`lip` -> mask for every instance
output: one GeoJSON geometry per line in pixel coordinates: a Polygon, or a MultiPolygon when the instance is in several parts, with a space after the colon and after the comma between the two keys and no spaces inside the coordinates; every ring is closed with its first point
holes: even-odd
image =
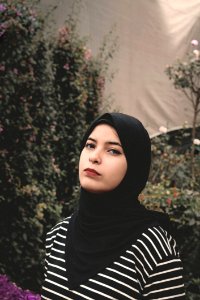
{"type": "Polygon", "coordinates": [[[87,168],[83,171],[85,171],[87,175],[92,176],[100,176],[100,172],[99,174],[96,170],[89,168],[87,168]]]}

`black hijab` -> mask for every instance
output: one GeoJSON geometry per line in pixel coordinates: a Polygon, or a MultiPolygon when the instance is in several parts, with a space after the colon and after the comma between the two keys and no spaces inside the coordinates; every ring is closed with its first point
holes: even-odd
{"type": "Polygon", "coordinates": [[[100,194],[95,194],[88,192],[82,188],[79,203],[79,209],[71,216],[66,244],[66,261],[69,284],[69,288],[72,289],[83,283],[109,265],[123,253],[127,249],[131,246],[146,228],[156,225],[160,225],[167,230],[169,229],[169,219],[165,214],[148,210],[138,202],[138,196],[144,188],[148,178],[151,160],[151,144],[149,136],[146,130],[140,121],[133,117],[120,113],[106,113],[95,120],[88,129],[82,141],[81,152],[89,136],[96,126],[103,123],[112,126],[117,132],[125,154],[127,162],[127,171],[125,176],[121,183],[112,191],[100,194]]]}

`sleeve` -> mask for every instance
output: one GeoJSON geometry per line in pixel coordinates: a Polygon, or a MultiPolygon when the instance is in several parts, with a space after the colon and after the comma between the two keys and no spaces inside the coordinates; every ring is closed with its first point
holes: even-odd
{"type": "Polygon", "coordinates": [[[175,256],[167,257],[160,261],[149,275],[143,290],[143,299],[149,300],[158,299],[166,299],[166,300],[170,299],[174,299],[178,300],[181,299],[185,299],[185,290],[183,280],[183,270],[182,263],[179,257],[175,256]]]}
{"type": "Polygon", "coordinates": [[[48,276],[47,275],[47,272],[48,268],[49,258],[51,246],[51,241],[49,236],[47,233],[45,244],[45,252],[44,267],[44,277],[48,276]]]}
{"type": "Polygon", "coordinates": [[[45,247],[45,253],[44,270],[44,277],[48,276],[47,275],[49,260],[50,255],[51,253],[51,249],[53,245],[54,240],[59,229],[60,223],[58,224],[51,229],[52,230],[48,232],[46,236],[45,247]]]}

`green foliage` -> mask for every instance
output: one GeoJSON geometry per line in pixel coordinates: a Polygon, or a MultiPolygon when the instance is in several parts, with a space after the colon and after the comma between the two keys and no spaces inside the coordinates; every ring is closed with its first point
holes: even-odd
{"type": "MultiPolygon", "coordinates": [[[[153,138],[152,141],[152,157],[153,163],[151,167],[150,182],[154,184],[162,182],[166,188],[171,186],[175,186],[179,188],[199,190],[200,179],[200,167],[199,169],[200,161],[200,145],[196,145],[191,143],[191,134],[190,129],[184,128],[174,133],[162,134],[153,138]],[[191,173],[191,165],[192,163],[191,158],[192,146],[194,145],[195,149],[194,162],[195,176],[196,177],[192,178],[191,173]]],[[[200,129],[197,127],[197,135],[200,136],[200,129]]]]}
{"type": "MultiPolygon", "coordinates": [[[[198,115],[200,111],[200,84],[199,80],[200,74],[200,52],[197,48],[190,53],[188,53],[185,59],[181,60],[180,59],[176,61],[173,65],[168,66],[166,69],[166,73],[172,81],[175,87],[176,88],[181,90],[186,96],[191,103],[195,113],[198,115]]],[[[195,45],[198,45],[198,41],[194,40],[191,43],[196,42],[195,45]]]]}
{"type": "Polygon", "coordinates": [[[173,66],[168,66],[166,72],[169,76],[169,79],[173,80],[174,84],[177,89],[184,89],[182,88],[188,89],[192,89],[194,93],[198,93],[199,84],[198,79],[200,75],[200,63],[199,56],[197,57],[194,52],[187,55],[187,60],[185,61],[178,60],[173,66]]]}
{"type": "MultiPolygon", "coordinates": [[[[200,111],[200,83],[199,79],[200,75],[200,52],[197,48],[190,53],[189,52],[184,60],[180,60],[176,61],[173,65],[168,66],[166,69],[166,73],[169,77],[169,78],[173,83],[175,88],[181,90],[189,101],[191,105],[193,110],[192,131],[192,139],[195,143],[196,137],[196,128],[198,125],[200,120],[198,118],[200,111]]],[[[195,166],[194,168],[195,162],[194,163],[195,155],[195,146],[196,145],[192,144],[191,159],[191,172],[192,180],[196,176],[195,171],[195,166]]],[[[191,44],[196,47],[200,43],[196,40],[191,40],[191,44]]],[[[199,139],[198,141],[199,145],[200,143],[199,139]]]]}
{"type": "Polygon", "coordinates": [[[0,194],[0,273],[9,275],[12,280],[24,288],[38,291],[41,285],[42,275],[42,263],[44,256],[44,241],[46,232],[62,218],[71,213],[75,203],[78,191],[77,168],[80,142],[86,127],[96,116],[102,100],[105,80],[105,71],[103,60],[92,58],[91,50],[86,48],[86,41],[78,36],[74,20],[70,18],[64,27],[60,29],[56,37],[51,35],[45,36],[44,20],[38,13],[36,2],[32,6],[31,1],[16,0],[12,1],[6,0],[0,6],[1,21],[0,26],[0,41],[1,45],[0,60],[0,78],[1,82],[0,97],[0,194]]]}
{"type": "Polygon", "coordinates": [[[149,181],[141,198],[146,206],[151,209],[167,212],[172,220],[173,233],[178,243],[184,268],[187,293],[187,299],[198,299],[199,291],[198,286],[196,283],[200,277],[199,267],[200,261],[200,193],[199,189],[200,167],[200,147],[196,144],[194,164],[196,171],[196,177],[191,181],[191,135],[188,130],[183,129],[175,133],[162,134],[152,139],[152,166],[149,181]]]}
{"type": "Polygon", "coordinates": [[[81,140],[87,125],[89,125],[97,114],[102,98],[102,93],[104,88],[104,84],[100,84],[100,80],[104,80],[102,76],[100,67],[95,69],[95,60],[91,54],[91,50],[86,48],[85,43],[75,35],[74,29],[69,22],[68,26],[60,28],[58,38],[52,47],[53,51],[52,57],[54,64],[55,79],[54,86],[57,100],[56,103],[56,112],[57,110],[56,122],[53,127],[54,134],[53,138],[54,156],[54,164],[57,168],[57,172],[59,176],[57,184],[57,199],[63,203],[65,213],[69,213],[69,210],[75,199],[71,196],[77,183],[79,149],[81,140]],[[70,199],[68,203],[63,200],[70,199]]]}
{"type": "Polygon", "coordinates": [[[45,222],[41,220],[38,205],[46,204],[42,207],[48,211],[54,206],[56,192],[55,175],[51,161],[53,150],[50,142],[52,138],[50,128],[54,114],[53,92],[51,84],[45,84],[52,81],[51,74],[47,68],[49,61],[47,45],[42,34],[43,20],[35,14],[33,10],[22,1],[15,2],[7,1],[4,5],[4,9],[1,13],[1,28],[5,28],[1,35],[1,50],[0,54],[1,68],[0,76],[1,84],[0,96],[1,100],[0,111],[1,118],[0,151],[0,164],[1,210],[0,223],[1,227],[0,264],[0,272],[9,274],[18,282],[24,286],[30,285],[35,289],[41,279],[39,263],[43,254],[43,239],[45,222]]]}

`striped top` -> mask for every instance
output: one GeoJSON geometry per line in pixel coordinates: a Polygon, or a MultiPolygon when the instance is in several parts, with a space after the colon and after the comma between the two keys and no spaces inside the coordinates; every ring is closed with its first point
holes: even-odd
{"type": "Polygon", "coordinates": [[[86,299],[90,300],[113,299],[167,299],[185,299],[184,287],[182,273],[182,265],[176,245],[175,240],[165,231],[159,226],[148,228],[132,246],[121,254],[116,261],[114,261],[99,273],[94,276],[74,290],[68,290],[68,281],[66,272],[65,249],[65,244],[69,221],[69,217],[57,224],[47,235],[46,244],[45,278],[42,290],[42,299],[51,300],[72,299],[77,300],[86,299]]]}

